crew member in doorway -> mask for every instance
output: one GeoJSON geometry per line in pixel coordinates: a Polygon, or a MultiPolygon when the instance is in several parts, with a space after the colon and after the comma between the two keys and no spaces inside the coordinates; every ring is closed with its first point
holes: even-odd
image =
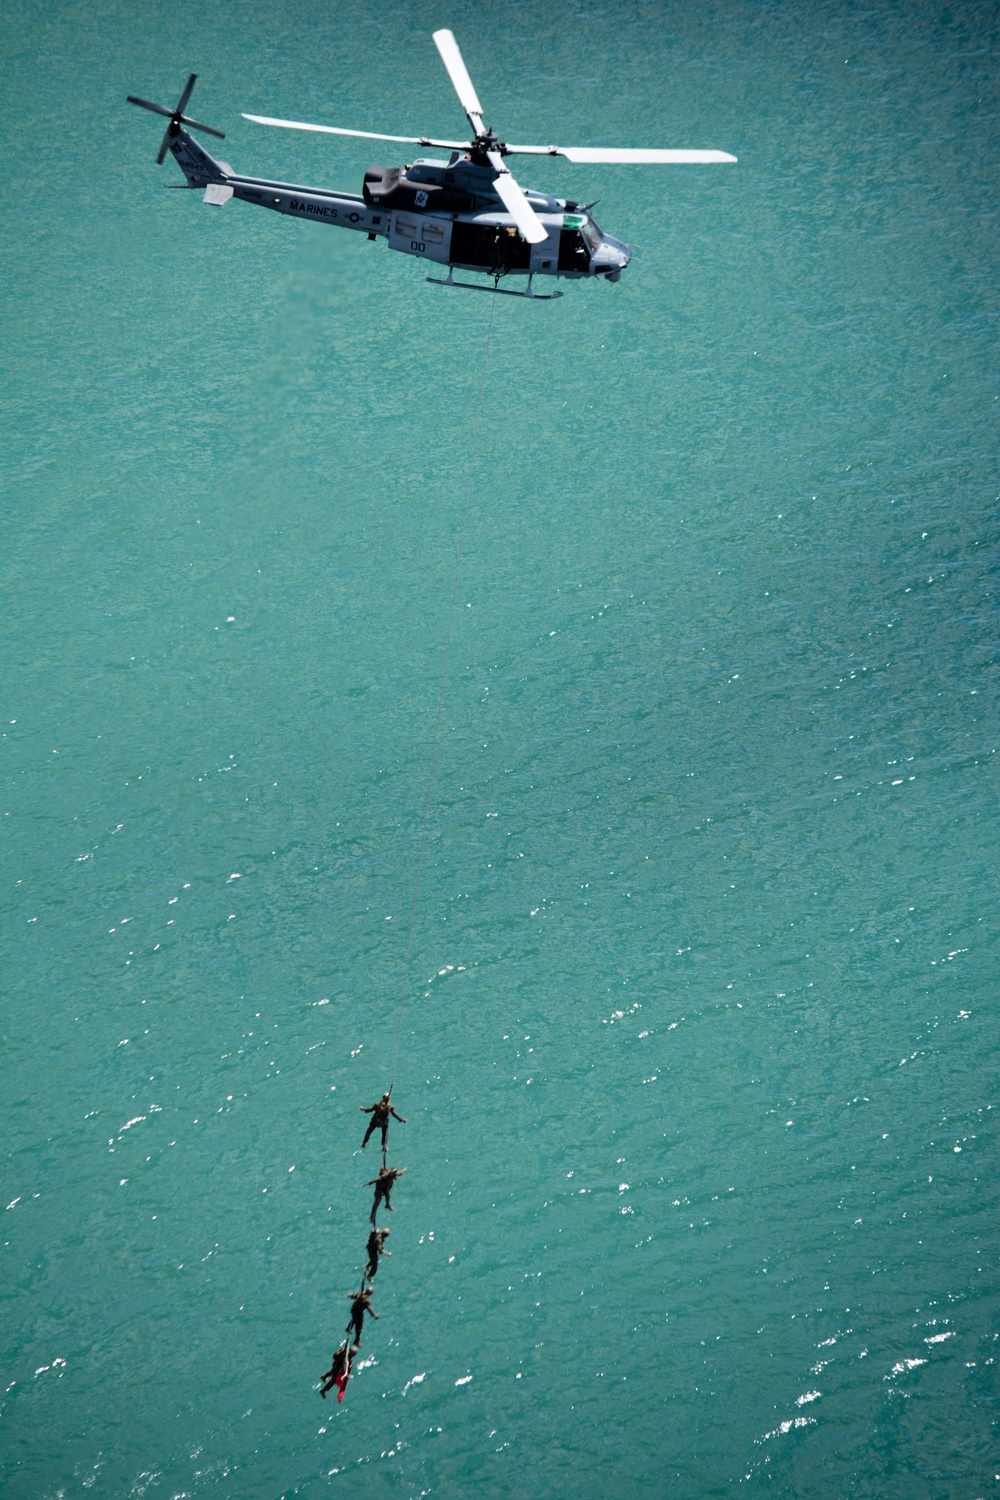
{"type": "Polygon", "coordinates": [[[399,1115],[391,1105],[390,1091],[385,1093],[379,1101],[369,1107],[359,1107],[362,1112],[372,1115],[362,1145],[362,1150],[366,1147],[369,1139],[377,1128],[381,1128],[382,1138],[382,1150],[384,1155],[387,1148],[387,1137],[390,1115],[401,1123],[406,1123],[405,1119],[399,1115]]]}

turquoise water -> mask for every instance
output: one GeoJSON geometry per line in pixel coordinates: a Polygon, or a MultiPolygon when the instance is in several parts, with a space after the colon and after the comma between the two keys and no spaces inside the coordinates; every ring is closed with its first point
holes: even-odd
{"type": "Polygon", "coordinates": [[[584,1496],[974,1497],[997,1493],[996,949],[997,11],[979,5],[524,5],[487,15],[475,6],[116,5],[5,4],[3,449],[4,1313],[1,1475],[9,1497],[584,1496]],[[737,168],[666,170],[533,164],[525,183],[599,203],[597,221],[637,249],[619,286],[571,286],[559,303],[497,302],[395,1098],[394,1159],[405,1166],[361,1368],[341,1407],[316,1395],[362,1262],[372,1161],[359,1112],[387,1083],[489,299],[427,287],[418,263],[329,229],[164,191],[157,122],[123,104],[129,90],[171,103],[196,68],[195,115],[230,132],[221,154],[240,170],[358,190],[364,167],[392,153],[249,126],[240,109],[391,131],[454,134],[462,124],[429,32],[455,30],[491,118],[520,140],[719,147],[740,156],[737,168]]]}

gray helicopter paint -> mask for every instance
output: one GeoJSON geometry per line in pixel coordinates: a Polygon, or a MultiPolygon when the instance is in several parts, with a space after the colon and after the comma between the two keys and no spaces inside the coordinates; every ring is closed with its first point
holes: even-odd
{"type": "Polygon", "coordinates": [[[389,215],[389,246],[394,250],[428,259],[447,265],[450,261],[453,220],[442,216],[423,216],[410,210],[398,210],[389,215]]]}
{"type": "MultiPolygon", "coordinates": [[[[421,158],[403,167],[372,166],[365,174],[361,197],[241,176],[203,149],[184,126],[224,140],[224,133],[185,114],[198,75],[191,73],[174,110],[130,93],[126,101],[169,120],[156,158],[159,165],[171,150],[191,187],[205,188],[204,202],[220,207],[235,197],[279,212],[367,232],[370,239],[385,237],[393,250],[493,275],[495,291],[503,274],[527,274],[529,298],[535,273],[580,279],[600,275],[617,282],[632,257],[628,246],[602,233],[585,206],[520,187],[504,158],[513,155],[561,156],[579,163],[683,163],[736,162],[736,157],[714,150],[507,145],[484,121],[482,107],[452,31],[439,28],[432,37],[473,133],[468,145],[426,137],[405,137],[250,114],[244,117],[263,125],[447,149],[449,159],[421,158]]],[[[470,285],[456,282],[450,272],[444,285],[470,285]]]]}
{"type": "MultiPolygon", "coordinates": [[[[390,248],[412,255],[433,260],[446,265],[450,263],[453,224],[457,222],[469,223],[490,227],[504,227],[509,222],[501,211],[449,216],[423,216],[412,210],[397,210],[390,215],[388,237],[390,248]]],[[[541,274],[552,273],[558,264],[559,238],[563,223],[562,211],[555,215],[540,213],[540,219],[549,237],[532,248],[528,271],[541,274]]]]}
{"type": "Polygon", "coordinates": [[[186,131],[181,130],[169,147],[191,187],[206,187],[204,202],[221,207],[233,197],[292,216],[335,223],[340,227],[385,234],[387,216],[384,211],[370,208],[360,195],[330,193],[324,190],[263,179],[244,177],[223,169],[223,164],[214,160],[186,131]]]}
{"type": "MultiPolygon", "coordinates": [[[[405,177],[411,183],[424,183],[465,190],[480,199],[501,203],[493,188],[494,172],[470,161],[468,157],[456,152],[450,160],[419,158],[405,168],[405,177]]],[[[538,215],[561,212],[567,205],[552,196],[527,188],[524,195],[538,215]]]]}
{"type": "Polygon", "coordinates": [[[558,265],[560,235],[563,221],[563,217],[561,211],[554,217],[550,212],[540,211],[536,206],[536,212],[543,226],[549,232],[546,240],[532,246],[529,267],[531,274],[554,274],[558,265]]]}
{"type": "MultiPolygon", "coordinates": [[[[446,265],[450,264],[452,231],[455,221],[506,228],[511,222],[495,194],[485,189],[488,175],[466,159],[448,161],[419,160],[406,169],[411,181],[443,182],[445,173],[452,174],[456,184],[475,192],[484,205],[478,212],[443,215],[421,215],[418,210],[387,210],[367,204],[362,196],[234,174],[231,167],[216,160],[188,131],[180,127],[169,148],[191,188],[205,188],[204,202],[220,208],[234,198],[292,216],[385,237],[391,249],[446,265]]],[[[563,225],[563,204],[548,195],[529,191],[527,195],[549,237],[531,248],[528,267],[511,269],[510,274],[567,275],[572,278],[621,270],[631,254],[626,245],[606,237],[586,272],[558,272],[559,238],[563,225]]]]}

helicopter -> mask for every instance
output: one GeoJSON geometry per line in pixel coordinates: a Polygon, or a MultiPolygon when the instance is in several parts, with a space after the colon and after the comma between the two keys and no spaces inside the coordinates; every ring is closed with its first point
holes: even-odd
{"type": "Polygon", "coordinates": [[[600,277],[616,283],[633,256],[629,245],[599,229],[588,205],[521,188],[506,163],[507,156],[557,156],[579,164],[689,164],[734,163],[738,158],[718,150],[605,148],[511,145],[484,124],[482,107],[452,31],[438,29],[432,37],[474,133],[470,142],[390,135],[244,113],[246,119],[261,125],[449,150],[449,159],[419,158],[403,167],[371,166],[365,173],[360,196],[240,175],[225,161],[216,160],[190,133],[195,130],[224,140],[224,133],[185,115],[197,75],[192,73],[174,110],[130,94],[126,101],[169,119],[156,162],[161,165],[169,149],[182,170],[188,188],[204,190],[204,202],[221,207],[234,198],[289,215],[365,232],[371,242],[385,237],[391,249],[447,267],[447,278],[427,277],[434,284],[549,300],[564,294],[534,292],[536,275],[574,280],[600,277]],[[493,286],[454,280],[455,269],[492,276],[493,286]],[[498,288],[501,277],[527,275],[524,292],[498,288]]]}

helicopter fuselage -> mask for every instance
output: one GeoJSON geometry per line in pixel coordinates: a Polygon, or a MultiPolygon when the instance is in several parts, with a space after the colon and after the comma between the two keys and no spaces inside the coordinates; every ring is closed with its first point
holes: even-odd
{"type": "Polygon", "coordinates": [[[455,151],[449,161],[420,159],[402,168],[373,167],[366,171],[362,194],[358,195],[239,175],[227,163],[217,161],[183,128],[178,126],[168,145],[191,188],[205,188],[205,201],[221,206],[234,198],[292,216],[367,233],[369,239],[386,238],[391,249],[448,267],[500,276],[510,274],[555,276],[576,279],[598,276],[617,281],[632,255],[627,244],[602,233],[587,210],[572,202],[529,190],[525,194],[548,236],[536,245],[524,240],[492,187],[493,172],[470,156],[455,151]]]}

